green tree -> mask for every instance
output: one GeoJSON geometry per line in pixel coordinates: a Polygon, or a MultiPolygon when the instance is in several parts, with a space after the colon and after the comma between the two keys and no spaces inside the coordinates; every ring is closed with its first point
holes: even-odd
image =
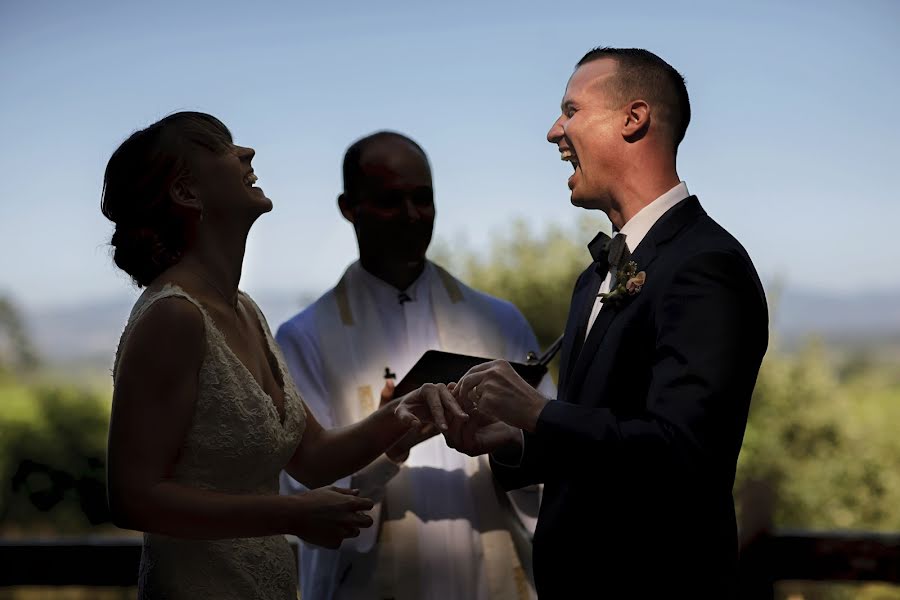
{"type": "MultiPolygon", "coordinates": [[[[475,288],[511,301],[518,307],[532,326],[542,348],[548,348],[564,331],[574,284],[578,276],[593,261],[586,246],[600,230],[610,231],[609,222],[597,217],[586,217],[570,228],[550,224],[544,232],[536,233],[521,220],[513,221],[508,234],[496,238],[485,255],[466,250],[462,245],[439,241],[432,252],[432,258],[475,288]]],[[[558,366],[558,355],[551,367],[555,377],[558,366]]]]}
{"type": "Polygon", "coordinates": [[[19,310],[10,299],[0,296],[0,374],[7,373],[11,371],[32,371],[39,363],[38,356],[27,335],[24,321],[19,310]]]}
{"type": "Polygon", "coordinates": [[[109,418],[109,401],[94,393],[76,388],[11,385],[0,386],[3,405],[0,423],[0,530],[20,532],[51,530],[70,533],[82,531],[109,520],[105,491],[106,436],[109,418]]]}

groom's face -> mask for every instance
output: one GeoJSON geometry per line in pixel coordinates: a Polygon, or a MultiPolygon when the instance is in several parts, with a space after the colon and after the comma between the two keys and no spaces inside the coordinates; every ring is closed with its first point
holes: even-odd
{"type": "Polygon", "coordinates": [[[620,109],[614,107],[611,97],[607,90],[610,78],[615,76],[616,62],[612,59],[599,59],[585,64],[578,68],[569,80],[561,105],[561,114],[549,131],[547,137],[548,141],[558,146],[562,160],[570,162],[574,170],[568,181],[572,204],[582,207],[604,209],[608,207],[612,189],[618,172],[619,145],[622,141],[621,126],[625,118],[620,109]]]}
{"type": "Polygon", "coordinates": [[[360,161],[361,181],[358,190],[346,198],[346,205],[353,208],[344,214],[354,223],[361,254],[380,261],[415,266],[424,262],[427,249],[431,241],[435,216],[431,171],[426,157],[417,149],[403,140],[387,140],[372,145],[363,152],[360,161]]]}

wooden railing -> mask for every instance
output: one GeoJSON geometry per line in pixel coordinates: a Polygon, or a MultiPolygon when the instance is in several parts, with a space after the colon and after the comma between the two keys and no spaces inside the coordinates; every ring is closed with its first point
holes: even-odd
{"type": "MultiPolygon", "coordinates": [[[[0,540],[0,587],[37,586],[131,587],[137,585],[142,539],[137,537],[93,538],[34,540],[0,540]]],[[[298,550],[297,538],[288,538],[296,558],[298,550]]]]}
{"type": "Polygon", "coordinates": [[[774,599],[775,582],[797,580],[824,582],[881,582],[900,585],[900,533],[888,534],[883,533],[839,531],[831,532],[817,532],[794,530],[781,530],[774,534],[761,534],[745,545],[741,554],[740,583],[741,597],[748,599],[774,599]]]}
{"type": "MultiPolygon", "coordinates": [[[[852,581],[877,581],[900,585],[900,533],[779,531],[772,535],[762,534],[745,544],[741,562],[740,586],[743,598],[768,600],[774,597],[775,582],[797,580],[843,582],[852,581]]],[[[0,587],[23,586],[54,586],[127,587],[136,585],[140,555],[141,539],[133,537],[20,541],[0,541],[0,587]]]]}

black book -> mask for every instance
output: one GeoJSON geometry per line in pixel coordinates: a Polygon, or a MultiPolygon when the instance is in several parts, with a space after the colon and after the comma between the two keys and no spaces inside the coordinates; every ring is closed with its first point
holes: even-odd
{"type": "MultiPolygon", "coordinates": [[[[419,388],[426,383],[449,383],[458,381],[473,367],[496,359],[454,353],[436,350],[426,351],[401,381],[395,387],[394,398],[399,397],[419,388]]],[[[524,362],[509,362],[514,370],[527,382],[535,388],[547,372],[547,366],[561,347],[561,336],[539,357],[532,355],[524,362]]]]}

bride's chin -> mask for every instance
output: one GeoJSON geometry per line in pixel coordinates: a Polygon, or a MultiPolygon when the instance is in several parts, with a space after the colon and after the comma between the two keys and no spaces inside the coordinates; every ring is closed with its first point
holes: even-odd
{"type": "Polygon", "coordinates": [[[260,214],[264,214],[270,212],[274,209],[274,204],[268,197],[264,197],[255,202],[259,210],[260,214]]]}

